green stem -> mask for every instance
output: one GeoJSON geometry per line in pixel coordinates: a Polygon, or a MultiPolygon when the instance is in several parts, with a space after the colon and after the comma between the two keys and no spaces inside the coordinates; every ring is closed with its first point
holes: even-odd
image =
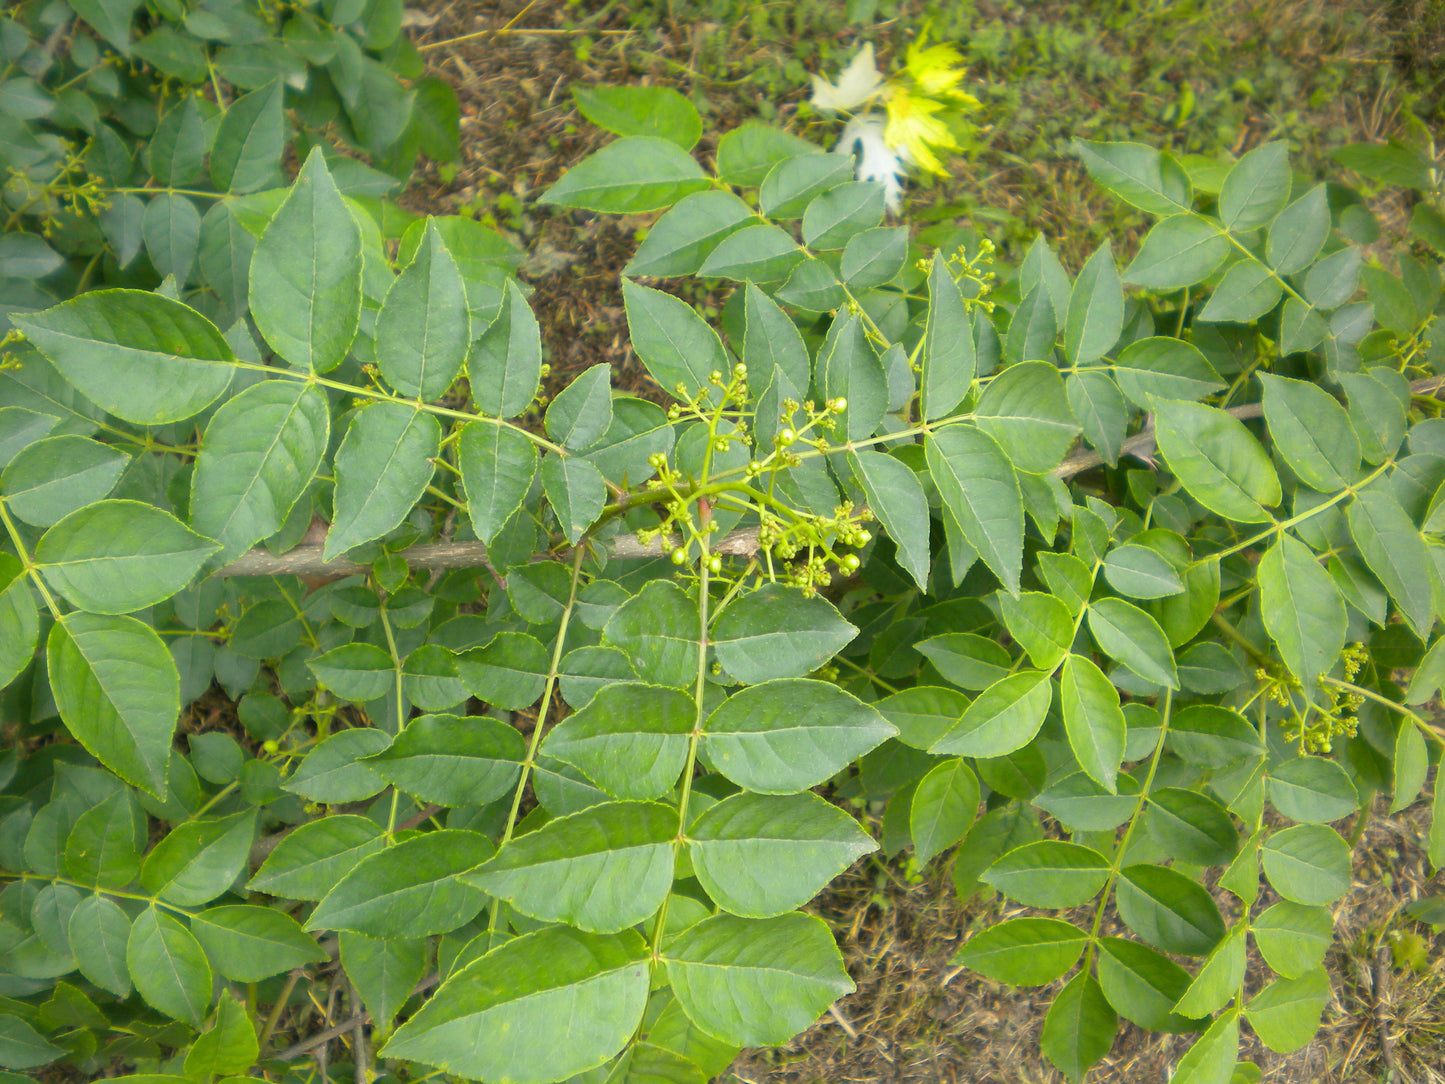
{"type": "Polygon", "coordinates": [[[1190,570],[1209,561],[1217,561],[1251,548],[1298,524],[1308,520],[1358,493],[1395,464],[1393,457],[1387,459],[1359,482],[1349,485],[1327,500],[1285,520],[1277,522],[1233,546],[1201,557],[1191,562],[1190,570]]]}
{"type": "Polygon", "coordinates": [[[1445,748],[1445,738],[1421,716],[1404,705],[1393,701],[1379,693],[1358,685],[1328,676],[1320,678],[1324,683],[1347,692],[1359,695],[1406,717],[1427,737],[1445,748]]]}
{"type": "Polygon", "coordinates": [[[1166,688],[1161,713],[1161,724],[1158,742],[1151,758],[1145,779],[1141,785],[1134,812],[1131,816],[1124,833],[1110,860],[1110,868],[1100,897],[1089,936],[1088,954],[1085,964],[1086,971],[1092,965],[1103,919],[1104,911],[1118,877],[1127,848],[1145,807],[1163,752],[1168,731],[1172,706],[1172,690],[1166,688]]]}
{"type": "Polygon", "coordinates": [[[55,599],[51,594],[31,556],[26,549],[18,528],[9,514],[5,499],[0,496],[0,522],[4,525],[24,569],[39,592],[52,615],[58,621],[62,618],[62,613],[55,599]]]}
{"type": "MultiPolygon", "coordinates": [[[[699,630],[698,655],[694,692],[695,711],[694,726],[689,735],[689,743],[678,804],[678,830],[673,843],[675,864],[685,845],[688,812],[698,749],[705,717],[704,708],[704,696],[706,687],[708,638],[709,632],[710,575],[706,538],[703,538],[699,567],[699,630]]],[[[650,967],[654,971],[661,958],[661,944],[665,929],[671,891],[659,907],[652,937],[650,967]]]]}
{"type": "MultiPolygon", "coordinates": [[[[543,693],[520,776],[515,788],[507,819],[498,844],[499,849],[509,841],[515,828],[522,799],[533,768],[556,686],[568,628],[576,603],[583,559],[587,551],[586,546],[579,546],[574,550],[568,600],[562,613],[543,693]]],[[[488,927],[489,934],[496,929],[502,901],[498,899],[492,907],[488,927]]]]}

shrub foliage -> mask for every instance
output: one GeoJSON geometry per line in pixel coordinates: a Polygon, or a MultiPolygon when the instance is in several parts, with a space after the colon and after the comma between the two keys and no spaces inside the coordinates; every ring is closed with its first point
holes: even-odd
{"type": "MultiPolygon", "coordinates": [[[[976,932],[956,959],[989,980],[1059,988],[1041,1036],[1046,1056],[1075,1080],[1108,1051],[1122,1020],[1199,1035],[1174,1080],[1230,1080],[1244,1023],[1279,1052],[1308,1042],[1329,997],[1330,906],[1350,891],[1350,843],[1335,829],[1388,791],[1392,812],[1417,801],[1441,736],[1423,706],[1445,681],[1445,650],[1430,634],[1444,607],[1445,443],[1427,330],[1442,296],[1435,256],[1398,254],[1399,276],[1365,258],[1370,217],[1350,190],[1295,178],[1280,143],[1192,176],[1169,156],[1135,144],[1077,144],[1097,183],[1157,220],[1126,267],[1106,243],[1072,278],[1042,240],[1014,272],[967,231],[931,231],[924,250],[842,158],[760,125],[723,135],[710,173],[692,152],[702,125],[672,91],[615,91],[589,114],[618,135],[544,195],[553,206],[614,214],[665,211],[636,250],[623,285],[630,342],[669,405],[616,392],[603,365],[580,374],[539,410],[544,365],[536,319],[493,236],[463,219],[427,219],[390,248],[314,149],[290,189],[259,200],[245,321],[222,329],[170,289],[103,288],[13,319],[25,337],[0,379],[0,682],[26,748],[7,757],[0,811],[4,964],[0,1064],[19,1071],[65,1060],[91,1072],[116,1060],[198,1081],[284,1067],[321,1040],[277,1044],[291,1004],[350,1005],[313,1026],[406,1079],[435,1071],[486,1081],[704,1081],[744,1046],[785,1043],[853,987],[828,926],[801,909],[841,871],[881,845],[925,862],[948,854],[959,895],[990,889],[1035,910],[976,932]],[[673,294],[636,280],[695,277],[728,295],[715,326],[673,294]],[[210,724],[213,682],[235,702],[244,733],[210,724]],[[1251,940],[1272,974],[1245,984],[1251,940]]],[[[1445,863],[1439,787],[1430,858],[1445,863]]]]}

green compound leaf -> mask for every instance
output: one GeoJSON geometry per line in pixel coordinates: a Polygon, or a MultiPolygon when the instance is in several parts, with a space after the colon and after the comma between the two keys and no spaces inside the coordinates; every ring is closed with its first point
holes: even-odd
{"type": "Polygon", "coordinates": [[[850,440],[864,440],[875,431],[886,413],[888,405],[888,381],[882,363],[866,335],[861,316],[850,315],[834,319],[817,359],[815,381],[824,400],[845,399],[848,405],[842,415],[842,432],[850,440]]]}
{"type": "Polygon", "coordinates": [[[702,133],[702,120],[696,108],[679,92],[670,88],[635,86],[607,86],[583,87],[573,85],[571,92],[580,112],[592,123],[614,134],[625,137],[648,136],[669,140],[686,151],[696,144],[702,133]]]}
{"type": "Polygon", "coordinates": [[[1042,360],[1014,364],[990,380],[973,412],[979,429],[991,436],[1018,469],[1032,473],[1044,473],[1057,467],[1081,430],[1070,406],[1063,380],[1053,365],[1042,360]]]}
{"type": "Polygon", "coordinates": [[[328,955],[290,916],[277,909],[250,905],[227,905],[210,909],[191,918],[191,930],[204,949],[215,970],[228,979],[238,982],[256,982],[292,969],[328,960],[328,955]]]}
{"type": "Polygon", "coordinates": [[[980,789],[977,777],[962,758],[953,758],[935,766],[919,782],[913,793],[909,809],[909,833],[915,848],[915,860],[920,866],[964,838],[978,813],[980,789]]]}
{"type": "Polygon", "coordinates": [[[382,375],[401,396],[428,401],[440,398],[455,381],[467,357],[472,337],[466,287],[461,273],[433,219],[429,219],[413,260],[391,284],[376,320],[376,356],[382,375]]]}
{"type": "Polygon", "coordinates": [[[541,203],[604,212],[628,214],[657,210],[670,206],[683,197],[707,187],[709,183],[698,164],[687,151],[671,141],[650,136],[630,136],[608,144],[568,171],[538,198],[541,203]]]}
{"type": "MultiPolygon", "coordinates": [[[[1273,223],[1269,232],[1266,254],[1270,263],[1280,275],[1294,275],[1311,265],[1328,239],[1331,226],[1331,217],[1325,184],[1319,184],[1288,206],[1273,223]]],[[[1307,285],[1305,292],[1308,298],[1310,292],[1307,285]]]]}
{"type": "Polygon", "coordinates": [[[623,271],[626,276],[670,277],[696,274],[709,253],[727,236],[755,220],[751,208],[731,192],[707,191],[687,196],[655,222],[623,271]]]}
{"type": "Polygon", "coordinates": [[[855,990],[829,928],[818,918],[794,912],[762,920],[720,914],[691,926],[666,947],[664,955],[668,979],[686,1015],[704,1032],[740,1046],[782,1044],[813,1023],[836,999],[855,990]]]}
{"type": "Polygon", "coordinates": [[[448,932],[469,922],[485,904],[486,894],[460,880],[458,875],[474,868],[491,857],[495,848],[481,833],[457,829],[431,831],[375,853],[357,863],[318,904],[306,924],[307,929],[353,930],[375,938],[412,937],[448,932]]]}
{"type": "Polygon", "coordinates": [[[1251,929],[1256,945],[1265,961],[1277,974],[1289,978],[1299,978],[1320,966],[1334,939],[1334,917],[1325,906],[1308,906],[1285,900],[1270,906],[1252,922],[1251,929]]]}
{"type": "Polygon", "coordinates": [[[564,927],[553,927],[508,941],[449,977],[431,999],[394,1033],[379,1053],[384,1057],[420,1062],[469,1079],[513,1081],[517,1084],[549,1084],[602,1065],[625,1045],[641,1021],[647,1000],[650,970],[646,943],[634,930],[612,935],[589,934],[564,927]]]}
{"type": "Polygon", "coordinates": [[[950,960],[993,980],[1017,986],[1041,986],[1052,982],[1068,971],[1083,953],[1088,937],[1082,930],[1064,921],[1047,918],[1019,918],[1007,920],[980,932],[963,945],[950,960]]]}
{"type": "Polygon", "coordinates": [[[629,332],[633,348],[654,379],[666,394],[677,396],[680,385],[685,398],[709,386],[709,375],[715,371],[727,372],[730,368],[723,345],[716,331],[688,304],[669,294],[623,281],[623,295],[629,332]]]}
{"type": "Polygon", "coordinates": [[[1227,237],[1209,220],[1193,214],[1179,214],[1161,220],[1146,235],[1138,253],[1124,273],[1124,282],[1156,290],[1176,290],[1193,285],[1209,277],[1224,261],[1231,249],[1227,237]]]}
{"type": "Polygon", "coordinates": [[[878,848],[851,815],[808,792],[785,797],[740,793],[708,808],[689,829],[687,850],[694,872],[710,896],[721,908],[743,917],[762,918],[783,914],[805,904],[858,858],[878,848]]]}
{"type": "Polygon", "coordinates": [[[215,186],[222,191],[237,193],[254,192],[279,179],[279,170],[285,146],[286,123],[283,111],[284,83],[277,78],[268,85],[234,100],[221,118],[210,155],[210,173],[215,186]]]}
{"type": "Polygon", "coordinates": [[[512,427],[474,421],[463,429],[458,444],[459,465],[466,494],[469,515],[478,538],[489,545],[521,505],[531,487],[537,469],[538,455],[535,444],[523,433],[512,427]]]}
{"type": "Polygon", "coordinates": [[[1069,404],[1081,427],[1084,439],[1099,452],[1111,466],[1116,465],[1122,448],[1129,418],[1128,406],[1115,380],[1104,372],[1084,370],[1070,375],[1065,381],[1069,404]]]}
{"type": "Polygon", "coordinates": [[[48,584],[74,605],[93,614],[121,614],[143,609],[173,596],[190,582],[200,568],[219,548],[218,544],[193,532],[168,512],[133,500],[104,500],[75,511],[50,528],[35,546],[35,560],[48,584]]]}
{"type": "Polygon", "coordinates": [[[1354,783],[1346,769],[1334,761],[1308,755],[1279,765],[1269,770],[1268,790],[1271,803],[1283,815],[1296,822],[1325,824],[1341,819],[1356,811],[1360,804],[1354,783]]]}
{"type": "Polygon", "coordinates": [[[873,451],[849,452],[849,460],[854,476],[864,493],[868,505],[897,547],[897,560],[922,591],[926,590],[930,566],[929,538],[931,527],[926,496],[915,472],[902,462],[886,454],[873,451]]]}
{"type": "Polygon", "coordinates": [[[337,479],[334,519],[326,538],[322,559],[329,562],[357,545],[380,537],[398,526],[418,501],[436,470],[432,460],[440,453],[441,427],[434,416],[400,403],[380,402],[364,408],[354,415],[335,458],[337,479]]]}
{"type": "Polygon", "coordinates": [[[11,317],[13,322],[77,391],[107,411],[138,425],[158,425],[190,418],[218,399],[232,382],[234,354],[219,330],[201,315],[183,304],[157,294],[133,290],[100,290],[87,293],[46,311],[11,317]]]}
{"type": "Polygon", "coordinates": [[[214,1077],[242,1074],[255,1063],[259,1053],[257,1035],[249,1014],[228,990],[221,995],[213,1025],[198,1037],[185,1057],[184,1066],[186,1074],[193,1079],[210,1079],[214,1077]]]}
{"type": "Polygon", "coordinates": [[[1089,630],[1102,651],[1147,681],[1174,689],[1179,688],[1176,666],[1168,639],[1156,621],[1145,611],[1120,599],[1103,597],[1090,605],[1088,615],[1089,630]]]}
{"type": "Polygon", "coordinates": [[[540,381],[542,364],[540,330],[534,314],[517,284],[509,278],[499,314],[471,346],[466,363],[466,368],[473,399],[482,412],[500,418],[509,418],[522,414],[535,398],[540,381]]]}
{"type": "Polygon", "coordinates": [[[131,928],[126,949],[127,967],[136,990],[147,1003],[166,1015],[199,1028],[212,998],[212,974],[203,949],[192,935],[179,921],[152,905],[140,913],[131,928]]]}
{"type": "Polygon", "coordinates": [[[396,668],[391,656],[381,647],[367,643],[352,643],[343,645],[307,661],[307,666],[322,685],[346,699],[364,703],[378,698],[395,688],[396,668]]]}
{"type": "Polygon", "coordinates": [[[1125,924],[1145,941],[1166,952],[1197,956],[1207,955],[1225,934],[1224,922],[1212,898],[1201,885],[1174,869],[1143,864],[1124,867],[1116,888],[1116,905],[1125,924]]]}
{"type": "Polygon", "coordinates": [[[206,426],[192,481],[190,504],[192,527],[221,543],[220,563],[229,563],[257,542],[278,533],[318,470],[330,437],[330,414],[325,396],[318,388],[299,382],[275,380],[252,386],[224,403],[206,426]]]}
{"type": "Polygon", "coordinates": [[[101,887],[122,888],[136,878],[141,864],[141,853],[146,841],[146,821],[133,792],[122,790],[91,808],[77,818],[66,839],[61,868],[67,877],[80,884],[101,887]]]}
{"type": "Polygon", "coordinates": [[[469,651],[456,659],[457,669],[463,681],[473,694],[493,707],[505,710],[520,710],[535,702],[543,691],[550,661],[547,649],[533,637],[523,633],[503,632],[483,647],[469,651]]]}
{"type": "Polygon", "coordinates": [[[1277,506],[1282,496],[1279,479],[1266,453],[1241,422],[1221,410],[1195,403],[1155,400],[1158,448],[1172,471],[1190,495],[1212,511],[1228,519],[1244,523],[1259,522],[1270,518],[1263,508],[1277,506]]]}
{"type": "Polygon", "coordinates": [[[422,801],[451,807],[488,804],[513,790],[526,754],[526,742],[515,728],[490,717],[463,717],[452,715],[427,715],[412,719],[386,749],[365,759],[366,765],[385,781],[422,801]]]}
{"type": "Polygon", "coordinates": [[[392,739],[384,730],[367,727],[359,727],[333,733],[310,751],[282,787],[314,802],[337,803],[362,800],[378,793],[385,787],[385,781],[362,759],[385,749],[392,739]]]}
{"type": "Polygon", "coordinates": [[[1137,1025],[1153,1030],[1174,1031],[1192,1030],[1197,1025],[1172,1011],[1174,1005],[1184,993],[1190,982],[1190,976],[1183,968],[1157,951],[1137,942],[1115,937],[1100,938],[1100,953],[1098,959],[1098,976],[1104,996],[1116,1012],[1137,1025]]]}
{"type": "Polygon", "coordinates": [[[1093,179],[1118,198],[1150,214],[1166,216],[1190,209],[1192,198],[1188,175],[1173,158],[1145,145],[1128,142],[1098,142],[1076,139],[1071,144],[1093,179]]]}
{"type": "Polygon", "coordinates": [[[1431,592],[1420,587],[1432,581],[1431,559],[1423,537],[1390,489],[1377,487],[1358,494],[1346,510],[1350,534],[1365,562],[1384,586],[1419,639],[1427,639],[1434,620],[1431,592]]]}
{"type": "Polygon", "coordinates": [[[1239,1049],[1239,1018],[1237,1010],[1232,1010],[1217,1018],[1182,1058],[1176,1068],[1171,1084],[1230,1084],[1235,1079],[1234,1072],[1239,1049]]]}
{"type": "Polygon", "coordinates": [[[281,840],[250,881],[248,888],[275,896],[293,899],[320,900],[364,858],[383,849],[386,841],[381,827],[367,818],[348,814],[333,814],[300,826],[281,840]]]}
{"type": "Polygon", "coordinates": [[[1023,504],[1011,462],[993,438],[980,429],[965,425],[951,425],[924,439],[929,471],[944,503],[957,520],[966,539],[1011,594],[1018,594],[1022,561],[1023,529],[1023,504]]]}
{"type": "Polygon", "coordinates": [[[1220,218],[1229,230],[1242,233],[1267,225],[1282,211],[1288,201],[1291,185],[1287,143],[1280,141],[1261,145],[1243,156],[1226,175],[1219,197],[1220,218]]]}
{"type": "Polygon", "coordinates": [[[772,299],[751,283],[745,287],[744,302],[745,325],[743,359],[755,381],[764,378],[779,367],[796,389],[807,389],[811,378],[811,360],[808,349],[795,323],[772,299]]]}
{"type": "Polygon", "coordinates": [[[1073,843],[1044,839],[1011,850],[983,871],[979,878],[1011,899],[1029,906],[1061,909],[1079,906],[1095,897],[1106,881],[1109,870],[1109,861],[1094,849],[1073,843]]]}
{"type": "Polygon", "coordinates": [[[554,727],[543,744],[544,753],[577,768],[595,785],[615,797],[625,799],[651,799],[661,797],[675,786],[687,760],[688,738],[698,715],[692,697],[675,688],[631,682],[603,686],[586,706],[554,727]]]}
{"type": "Polygon", "coordinates": [[[721,664],[734,677],[747,684],[756,684],[775,678],[802,677],[822,666],[857,635],[857,628],[843,618],[832,604],[822,597],[809,598],[781,584],[769,584],[734,601],[720,614],[711,637],[721,664]]]}
{"type": "Polygon", "coordinates": [[[164,794],[172,737],[180,711],[179,674],[171,654],[152,628],[131,617],[70,613],[56,620],[47,639],[47,660],[50,685],[62,720],[75,738],[100,761],[127,782],[157,796],[164,794]]]}
{"type": "Polygon", "coordinates": [[[570,450],[579,451],[597,443],[613,422],[613,406],[609,364],[600,364],[591,367],[575,377],[549,404],[545,416],[547,436],[570,450]]]}
{"type": "Polygon", "coordinates": [[[1307,906],[1329,904],[1349,891],[1351,884],[1351,854],[1348,844],[1334,831],[1321,825],[1305,824],[1285,829],[1268,836],[1261,848],[1261,859],[1264,871],[1271,885],[1285,899],[1307,906]]]}
{"type": "Polygon", "coordinates": [[[1246,967],[1246,926],[1242,922],[1231,929],[1225,938],[1215,946],[1186,990],[1176,999],[1175,1010],[1186,1017],[1202,1019],[1223,1007],[1236,996],[1244,979],[1246,967]]]}
{"type": "Polygon", "coordinates": [[[131,981],[126,961],[126,952],[132,921],[116,903],[101,894],[83,898],[71,914],[68,929],[77,964],[82,975],[97,986],[123,998],[130,997],[131,981]]]}
{"type": "Polygon", "coordinates": [[[1123,326],[1124,312],[1124,297],[1110,242],[1105,241],[1086,262],[1072,288],[1066,318],[1064,340],[1065,355],[1074,366],[1087,364],[1105,355],[1117,342],[1123,326]]]}
{"type": "Polygon", "coordinates": [[[173,276],[179,286],[184,286],[190,277],[198,246],[201,227],[201,216],[191,199],[168,193],[151,198],[145,209],[142,226],[146,250],[157,273],[163,276],[173,276]]]}
{"type": "Polygon", "coordinates": [[[882,187],[874,183],[854,181],[845,183],[813,198],[805,208],[800,230],[804,244],[815,252],[841,250],[855,234],[881,225],[885,208],[882,187]]]}
{"type": "Polygon", "coordinates": [[[1324,492],[1332,492],[1350,485],[1357,478],[1360,462],[1360,447],[1347,412],[1334,398],[1315,384],[1261,373],[1260,379],[1264,390],[1264,415],[1276,449],[1301,481],[1312,488],[1324,492]]]}
{"type": "Polygon", "coordinates": [[[840,275],[851,290],[860,291],[883,285],[895,279],[906,263],[909,238],[906,227],[879,227],[861,232],[849,239],[844,249],[840,263],[840,275]]]}
{"type": "Polygon", "coordinates": [[[487,863],[461,877],[462,882],[505,900],[522,913],[544,921],[561,921],[594,933],[614,933],[641,922],[656,912],[672,886],[678,822],[674,809],[652,802],[607,802],[550,821],[535,830],[509,840],[487,863]]]}
{"type": "Polygon", "coordinates": [[[1049,674],[1044,671],[1025,671],[1002,678],[990,685],[971,703],[958,721],[932,745],[930,753],[983,757],[1004,756],[1028,744],[1038,732],[1051,704],[1053,692],[1049,674]]]}
{"type": "Polygon", "coordinates": [[[338,938],[341,961],[348,979],[355,987],[368,1011],[379,1024],[389,1029],[401,1007],[411,996],[414,988],[425,972],[428,964],[428,941],[424,938],[404,938],[376,939],[351,931],[343,931],[338,938]]]}
{"type": "Polygon", "coordinates": [[[803,216],[809,204],[818,196],[842,185],[852,183],[854,167],[844,159],[809,154],[789,157],[777,162],[762,180],[759,191],[759,207],[764,215],[773,220],[797,219],[803,216]]]}
{"type": "Polygon", "coordinates": [[[818,785],[898,732],[876,710],[832,683],[802,679],[781,679],[745,688],[726,699],[703,724],[706,753],[719,772],[741,787],[762,793],[781,794],[796,793],[818,785]]]}
{"type": "Polygon", "coordinates": [[[1091,974],[1079,973],[1057,995],[1047,1014],[1040,1037],[1041,1051],[1072,1081],[1081,1081],[1089,1068],[1102,1059],[1112,1046],[1118,1027],[1117,1016],[1105,997],[1098,981],[1091,974]]]}
{"type": "Polygon", "coordinates": [[[1116,689],[1099,668],[1085,657],[1071,654],[1065,659],[1060,675],[1061,703],[1068,742],[1080,766],[1089,777],[1110,793],[1115,793],[1118,768],[1123,759],[1126,739],[1126,725],[1116,689]]]}
{"type": "Polygon", "coordinates": [[[1347,624],[1345,607],[1335,580],[1319,563],[1310,548],[1291,535],[1282,533],[1257,566],[1262,620],[1291,673],[1307,684],[1332,667],[1344,646],[1347,624]]]}
{"type": "Polygon", "coordinates": [[[697,678],[699,625],[696,605],[676,584],[665,580],[652,580],[641,591],[621,605],[607,622],[603,631],[605,640],[622,650],[639,677],[646,682],[691,690],[697,678]]]}
{"type": "Polygon", "coordinates": [[[1150,792],[1147,826],[1152,837],[1164,848],[1164,852],[1177,860],[1200,866],[1226,866],[1231,862],[1239,848],[1238,834],[1225,808],[1206,794],[1175,787],[1163,787],[1150,792]]]}
{"type": "Polygon", "coordinates": [[[747,225],[723,238],[707,257],[698,272],[699,277],[729,279],[735,281],[774,283],[787,278],[805,255],[791,235],[779,227],[768,224],[747,225]]]}
{"type": "Polygon", "coordinates": [[[931,421],[951,413],[967,394],[977,371],[977,359],[972,320],[942,252],[936,252],[929,271],[929,297],[923,349],[921,387],[923,418],[931,421]]]}
{"type": "Polygon", "coordinates": [[[554,454],[549,454],[543,458],[540,472],[544,491],[569,542],[576,545],[602,511],[607,496],[606,483],[602,475],[592,463],[575,456],[564,458],[554,454]]]}
{"type": "Polygon", "coordinates": [[[1121,594],[1136,599],[1154,599],[1174,597],[1186,591],[1181,574],[1188,568],[1189,550],[1182,538],[1169,532],[1152,531],[1142,533],[1123,545],[1115,547],[1106,555],[1103,570],[1109,585],[1121,594]]]}
{"type": "Polygon", "coordinates": [[[1253,259],[1245,258],[1231,265],[1196,318],[1201,322],[1222,322],[1251,323],[1272,310],[1278,303],[1283,294],[1283,286],[1279,278],[1267,267],[1253,259]]]}
{"type": "MultiPolygon", "coordinates": [[[[12,1014],[2,1014],[0,1018],[0,1065],[9,1070],[32,1069],[54,1062],[66,1054],[66,1049],[51,1043],[24,1020],[12,1014]]],[[[30,1079],[7,1071],[4,1076],[17,1081],[30,1079]]]]}
{"type": "Polygon", "coordinates": [[[1154,398],[1195,401],[1226,388],[1215,368],[1195,345],[1170,337],[1156,336],[1138,340],[1121,349],[1114,368],[1114,376],[1122,393],[1140,409],[1152,410],[1154,398]]]}
{"type": "Polygon", "coordinates": [[[205,903],[227,891],[244,869],[256,828],[255,809],[216,820],[190,821],[178,826],[150,852],[141,868],[139,882],[152,895],[181,907],[190,907],[205,903]]]}
{"type": "Polygon", "coordinates": [[[1320,1027],[1322,1014],[1332,995],[1329,974],[1322,968],[1316,968],[1296,978],[1279,978],[1253,996],[1245,1005],[1244,1013],[1262,1043],[1278,1053],[1286,1054],[1302,1048],[1314,1037],[1320,1027]]]}

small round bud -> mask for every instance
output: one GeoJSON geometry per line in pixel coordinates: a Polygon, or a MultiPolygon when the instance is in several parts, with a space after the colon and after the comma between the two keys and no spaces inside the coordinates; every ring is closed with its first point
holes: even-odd
{"type": "Polygon", "coordinates": [[[847,409],[848,404],[846,398],[842,397],[838,397],[833,401],[831,409],[836,413],[841,413],[847,409]]]}
{"type": "Polygon", "coordinates": [[[685,549],[679,548],[672,551],[670,558],[673,564],[680,567],[686,563],[687,559],[687,554],[685,549]]]}
{"type": "Polygon", "coordinates": [[[793,429],[789,428],[783,428],[777,434],[776,439],[776,443],[782,447],[786,447],[790,446],[796,442],[797,435],[793,429]]]}
{"type": "Polygon", "coordinates": [[[871,532],[866,530],[858,531],[859,545],[866,545],[872,538],[871,532]]]}
{"type": "Polygon", "coordinates": [[[717,370],[713,370],[709,375],[709,381],[713,384],[720,384],[723,379],[723,375],[721,371],[717,370]]]}
{"type": "Polygon", "coordinates": [[[743,363],[740,362],[735,365],[733,370],[734,376],[740,378],[746,376],[747,372],[747,366],[743,363]]]}
{"type": "Polygon", "coordinates": [[[280,749],[279,743],[273,739],[268,739],[262,743],[262,748],[265,753],[269,755],[274,755],[278,753],[280,749]]]}
{"type": "Polygon", "coordinates": [[[848,554],[840,562],[842,568],[848,572],[854,572],[860,567],[860,561],[856,554],[848,554]]]}
{"type": "Polygon", "coordinates": [[[714,554],[709,557],[708,564],[709,571],[714,574],[720,573],[722,569],[722,558],[718,555],[714,554]]]}

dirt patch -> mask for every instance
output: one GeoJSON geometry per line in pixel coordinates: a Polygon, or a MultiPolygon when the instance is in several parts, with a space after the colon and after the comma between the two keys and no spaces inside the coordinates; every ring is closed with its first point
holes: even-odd
{"type": "MultiPolygon", "coordinates": [[[[995,983],[947,962],[972,930],[1033,912],[996,897],[957,903],[945,862],[938,862],[925,880],[908,881],[901,863],[863,862],[835,882],[811,909],[833,926],[859,990],[837,1004],[838,1017],[827,1017],[782,1049],[746,1052],[731,1069],[736,1080],[748,1084],[1063,1084],[1065,1078],[1039,1054],[1039,1035],[1048,1007],[1063,984],[1022,990],[995,983]]],[[[1286,1056],[1265,1049],[1245,1025],[1240,1057],[1257,1062],[1269,1083],[1340,1084],[1385,1080],[1438,1084],[1445,1079],[1445,938],[1400,913],[1404,903],[1445,889],[1445,877],[1430,877],[1424,849],[1430,814],[1423,802],[1394,818],[1373,817],[1356,851],[1353,892],[1336,906],[1336,941],[1326,962],[1335,989],[1320,1032],[1307,1047],[1286,1056]],[[1421,937],[1425,967],[1395,966],[1390,934],[1421,937]]],[[[1096,1084],[1151,1084],[1166,1081],[1195,1036],[1148,1032],[1123,1021],[1112,1051],[1089,1075],[1096,1084]]],[[[1246,984],[1251,993],[1268,980],[1263,963],[1252,954],[1246,984]]],[[[1107,935],[1130,936],[1110,911],[1101,930],[1107,935]]],[[[1058,916],[1089,927],[1092,909],[1058,916]]],[[[1226,915],[1239,906],[1219,893],[1226,915]]]]}

